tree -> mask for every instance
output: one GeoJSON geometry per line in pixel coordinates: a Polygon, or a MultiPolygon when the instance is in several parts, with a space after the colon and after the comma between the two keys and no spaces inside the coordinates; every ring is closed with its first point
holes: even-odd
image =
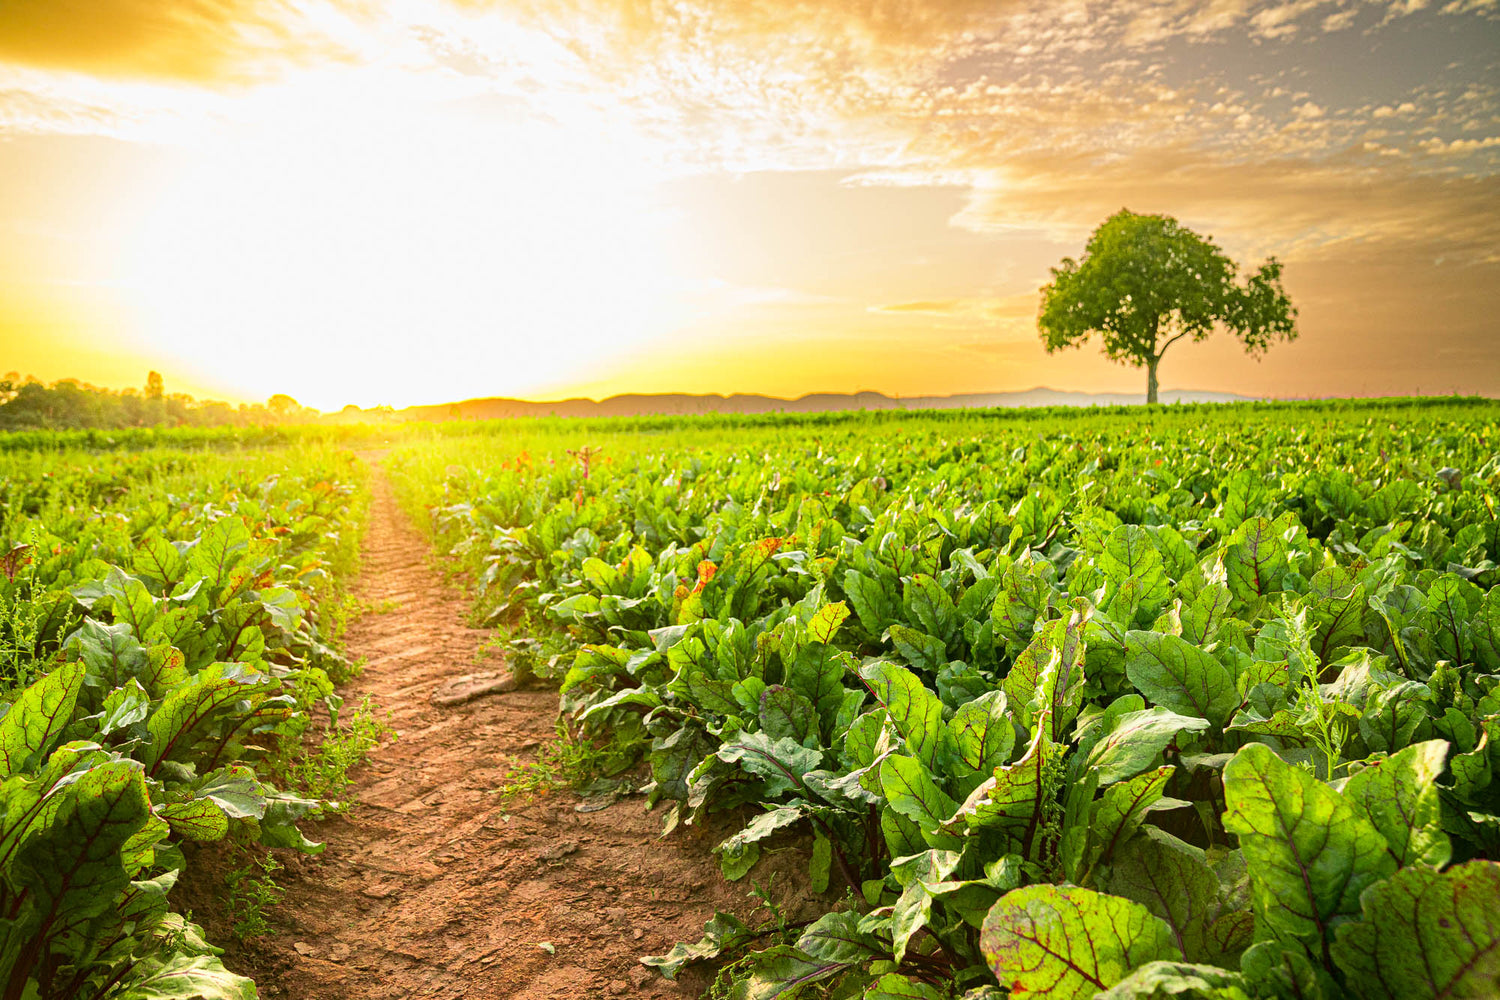
{"type": "Polygon", "coordinates": [[[1234,334],[1252,357],[1258,357],[1275,342],[1296,339],[1296,312],[1280,283],[1282,265],[1272,256],[1241,285],[1236,281],[1238,266],[1215,244],[1165,215],[1140,215],[1122,209],[1093,231],[1080,261],[1067,258],[1051,270],[1053,281],[1042,288],[1038,325],[1047,353],[1085,344],[1093,334],[1100,334],[1105,355],[1113,361],[1147,369],[1147,404],[1158,402],[1158,366],[1166,349],[1186,336],[1201,342],[1220,324],[1234,334]]]}

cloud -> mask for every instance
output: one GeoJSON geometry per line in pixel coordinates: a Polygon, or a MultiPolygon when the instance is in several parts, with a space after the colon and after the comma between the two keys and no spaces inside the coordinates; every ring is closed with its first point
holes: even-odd
{"type": "Polygon", "coordinates": [[[951,316],[967,310],[969,300],[950,299],[943,300],[904,302],[870,307],[871,312],[903,313],[916,313],[941,316],[951,316]]]}
{"type": "Polygon", "coordinates": [[[981,296],[909,301],[870,306],[867,311],[876,314],[929,317],[941,321],[940,326],[956,329],[999,329],[1019,333],[1028,338],[1034,337],[1034,323],[1037,305],[1036,292],[1029,290],[1024,293],[1000,297],[981,296]]]}
{"type": "Polygon", "coordinates": [[[1185,147],[1146,153],[1112,164],[1101,164],[1089,156],[1043,153],[1017,160],[978,183],[955,223],[978,231],[1035,227],[1074,240],[1123,205],[1140,212],[1167,212],[1198,228],[1221,233],[1243,253],[1306,258],[1336,244],[1379,243],[1384,251],[1442,253],[1455,262],[1493,261],[1500,252],[1500,218],[1492,209],[1500,200],[1500,176],[1436,178],[1412,169],[1391,165],[1377,169],[1352,162],[1282,159],[1253,163],[1228,162],[1205,157],[1185,147]]]}
{"type": "Polygon", "coordinates": [[[1490,136],[1482,139],[1456,139],[1445,142],[1440,138],[1434,137],[1421,141],[1418,145],[1423,152],[1435,155],[1458,155],[1471,153],[1500,146],[1500,137],[1490,136]]]}
{"type": "Polygon", "coordinates": [[[268,64],[324,61],[346,56],[330,38],[316,30],[306,10],[287,0],[8,0],[0,5],[0,62],[114,78],[132,78],[208,83],[249,80],[266,76],[268,64]]]}

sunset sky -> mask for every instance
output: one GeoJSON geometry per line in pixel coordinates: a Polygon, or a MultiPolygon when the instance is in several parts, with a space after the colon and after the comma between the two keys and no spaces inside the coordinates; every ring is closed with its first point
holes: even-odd
{"type": "Polygon", "coordinates": [[[1284,396],[1500,391],[1500,3],[1495,0],[1049,0],[5,0],[0,3],[0,370],[124,387],[160,369],[169,389],[240,402],[285,392],[314,407],[426,403],[489,395],[537,398],[639,392],[950,394],[1033,387],[1143,392],[1144,373],[1105,362],[1095,348],[1046,356],[1035,331],[1038,290],[1061,257],[1079,254],[1090,230],[1117,209],[1176,215],[1249,267],[1275,253],[1300,316],[1301,340],[1252,361],[1227,337],[1175,347],[1162,364],[1162,386],[1284,396]]]}

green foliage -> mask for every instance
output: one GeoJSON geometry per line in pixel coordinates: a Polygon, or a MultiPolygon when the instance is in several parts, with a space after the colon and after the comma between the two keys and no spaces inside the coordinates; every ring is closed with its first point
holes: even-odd
{"type": "MultiPolygon", "coordinates": [[[[1357,406],[1185,408],[1132,414],[944,415],[731,425],[519,425],[469,430],[391,456],[407,506],[428,511],[435,542],[472,575],[490,612],[548,630],[532,639],[562,671],[561,706],[588,733],[644,748],[666,831],[715,816],[743,818],[715,846],[726,877],[755,881],[763,850],[806,848],[807,881],[832,911],[797,932],[765,935],[724,914],[696,941],[645,961],[671,975],[691,961],[726,962],[736,997],[997,995],[1225,998],[1388,996],[1415,989],[1406,971],[1368,966],[1398,940],[1489,972],[1474,913],[1500,904],[1491,879],[1500,842],[1500,546],[1496,410],[1357,406]],[[1426,916],[1445,890],[1462,914],[1426,916]],[[567,452],[595,447],[588,479],[567,452]]],[[[1469,980],[1438,970],[1423,990],[1470,989],[1469,980]]]]}
{"type": "Polygon", "coordinates": [[[284,899],[285,890],[275,882],[275,874],[284,867],[271,852],[257,853],[252,852],[252,856],[243,864],[226,873],[224,881],[229,894],[229,908],[233,922],[232,929],[236,939],[248,941],[269,933],[272,928],[266,913],[284,899]]]}
{"type": "Polygon", "coordinates": [[[334,718],[316,747],[299,747],[297,755],[284,770],[287,784],[309,798],[327,801],[330,810],[345,811],[353,804],[345,796],[351,782],[349,771],[366,760],[370,752],[384,740],[396,738],[395,732],[386,721],[378,718],[372,699],[367,696],[349,719],[334,718]]]}
{"type": "Polygon", "coordinates": [[[584,791],[596,784],[609,785],[604,779],[631,765],[636,760],[636,748],[618,741],[590,739],[575,733],[563,719],[556,722],[554,739],[542,743],[535,749],[535,760],[517,763],[504,774],[501,785],[492,790],[504,805],[520,805],[563,788],[584,791]]]}
{"type": "MultiPolygon", "coordinates": [[[[320,629],[322,604],[337,597],[336,574],[347,568],[357,485],[349,459],[314,447],[232,458],[190,450],[107,455],[9,452],[0,463],[0,549],[14,554],[0,581],[7,689],[0,701],[0,913],[0,993],[42,1000],[125,998],[254,997],[253,983],[224,969],[198,929],[170,910],[167,897],[185,862],[179,841],[239,840],[316,851],[294,825],[321,803],[279,790],[268,782],[279,745],[296,745],[314,700],[336,706],[327,670],[342,660],[320,629]]],[[[350,747],[342,743],[324,757],[341,767],[350,747]]],[[[265,903],[271,888],[242,888],[265,903]]]]}
{"type": "Polygon", "coordinates": [[[0,381],[0,430],[95,428],[128,428],[158,426],[244,427],[264,424],[315,420],[319,414],[283,394],[274,395],[265,406],[241,404],[237,407],[218,401],[199,401],[184,393],[166,394],[160,374],[150,371],[144,393],[133,388],[118,392],[81,383],[75,379],[63,379],[47,385],[32,377],[23,380],[13,373],[0,381]]]}
{"type": "Polygon", "coordinates": [[[1080,260],[1066,258],[1052,270],[1053,281],[1040,290],[1043,298],[1038,324],[1048,352],[1085,344],[1094,333],[1100,335],[1106,356],[1111,360],[1148,368],[1148,403],[1157,402],[1157,365],[1168,347],[1185,336],[1201,342],[1220,324],[1232,331],[1251,355],[1261,354],[1275,341],[1296,339],[1295,312],[1281,285],[1281,265],[1274,257],[1267,260],[1241,285],[1236,282],[1238,267],[1208,238],[1201,237],[1166,215],[1139,215],[1122,209],[1094,231],[1080,260]]]}

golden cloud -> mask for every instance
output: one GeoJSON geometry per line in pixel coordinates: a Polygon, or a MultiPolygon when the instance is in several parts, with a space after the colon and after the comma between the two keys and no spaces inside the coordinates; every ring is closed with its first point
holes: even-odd
{"type": "Polygon", "coordinates": [[[205,83],[234,79],[252,79],[265,74],[259,63],[322,60],[344,56],[330,40],[311,31],[300,10],[285,0],[8,0],[0,5],[0,62],[107,77],[168,80],[205,83]]]}

